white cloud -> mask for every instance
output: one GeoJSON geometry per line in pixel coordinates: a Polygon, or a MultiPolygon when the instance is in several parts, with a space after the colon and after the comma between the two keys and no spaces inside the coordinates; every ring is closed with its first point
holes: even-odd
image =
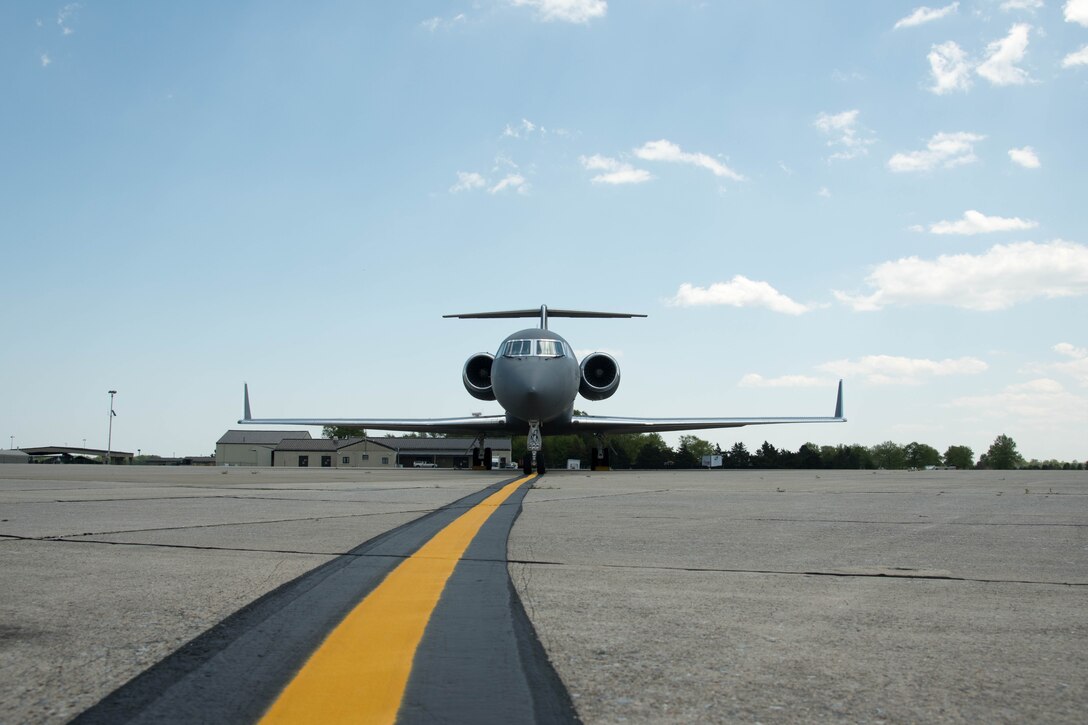
{"type": "Polygon", "coordinates": [[[75,20],[77,13],[83,6],[79,3],[71,3],[62,7],[58,12],[56,23],[60,27],[62,34],[66,36],[75,33],[71,23],[75,20]]]}
{"type": "Polygon", "coordinates": [[[604,172],[593,177],[592,182],[616,185],[642,183],[650,180],[654,177],[647,171],[643,169],[637,169],[630,164],[616,159],[597,154],[587,157],[582,155],[579,159],[585,169],[591,171],[599,171],[604,172]]]}
{"type": "Polygon", "coordinates": [[[817,192],[817,196],[818,195],[824,198],[832,198],[832,193],[829,189],[825,186],[820,188],[817,192]]]}
{"type": "Polygon", "coordinates": [[[502,135],[505,137],[518,138],[532,134],[539,127],[530,120],[523,118],[519,123],[514,125],[508,124],[505,127],[502,135]]]}
{"type": "Polygon", "coordinates": [[[648,142],[633,151],[634,155],[641,159],[649,161],[662,161],[689,164],[709,170],[716,176],[729,178],[738,181],[744,181],[744,177],[727,166],[707,154],[685,152],[677,145],[665,139],[648,142]]]}
{"type": "Polygon", "coordinates": [[[1067,68],[1077,66],[1088,65],[1088,45],[1085,45],[1078,50],[1071,53],[1064,57],[1061,64],[1063,68],[1067,68]]]}
{"type": "Polygon", "coordinates": [[[879,264],[866,278],[866,283],[876,290],[868,295],[855,295],[834,291],[835,298],[859,311],[872,311],[891,305],[938,304],[979,311],[1001,310],[1032,299],[1069,297],[1088,294],[1088,246],[1058,240],[1042,244],[1027,242],[993,246],[983,254],[940,255],[936,260],[922,260],[914,256],[879,264]]]}
{"type": "Polygon", "coordinates": [[[511,173],[502,179],[488,190],[493,195],[508,189],[514,189],[520,194],[527,194],[529,189],[526,179],[521,174],[515,173],[511,173]]]}
{"type": "Polygon", "coordinates": [[[1080,385],[1088,387],[1088,349],[1076,347],[1072,344],[1063,342],[1055,345],[1052,349],[1059,354],[1071,359],[1066,362],[1055,363],[1049,367],[1054,370],[1072,376],[1080,385]]]}
{"type": "Polygon", "coordinates": [[[715,283],[707,287],[697,287],[687,283],[681,284],[676,295],[668,301],[670,305],[684,307],[718,305],[727,305],[735,307],[763,307],[779,313],[797,315],[810,311],[811,307],[797,302],[779,292],[766,282],[751,280],[741,275],[736,275],[731,281],[715,283]]]}
{"type": "Polygon", "coordinates": [[[40,57],[41,66],[44,68],[49,66],[52,62],[51,57],[47,54],[43,53],[40,57]]]}
{"type": "Polygon", "coordinates": [[[975,210],[966,210],[962,219],[955,221],[941,221],[930,225],[930,232],[936,234],[971,235],[1007,231],[1016,231],[1030,229],[1039,226],[1037,222],[1029,220],[1023,220],[1017,217],[1009,218],[994,216],[987,216],[975,210]]]}
{"type": "Polygon", "coordinates": [[[1029,34],[1032,26],[1025,23],[1019,23],[1012,26],[1007,37],[989,43],[986,50],[987,58],[977,67],[976,72],[996,86],[1021,85],[1031,80],[1027,72],[1016,65],[1024,59],[1029,41],[1029,34]]]}
{"type": "Polygon", "coordinates": [[[897,21],[894,26],[894,29],[899,29],[905,27],[914,27],[943,18],[957,11],[959,3],[954,1],[952,4],[941,8],[931,8],[924,6],[918,7],[909,15],[897,21]]]}
{"type": "Polygon", "coordinates": [[[865,76],[861,73],[857,71],[844,72],[836,69],[832,74],[832,80],[842,83],[855,82],[865,80],[865,76]]]}
{"type": "Polygon", "coordinates": [[[1003,12],[1007,12],[1019,10],[1034,11],[1044,6],[1044,0],[1005,0],[1000,7],[1003,12]]]}
{"type": "Polygon", "coordinates": [[[466,18],[465,14],[461,13],[448,20],[438,16],[430,18],[421,22],[421,26],[430,32],[434,32],[440,29],[449,29],[459,23],[465,22],[466,18]]]}
{"type": "Polygon", "coordinates": [[[739,387],[754,388],[788,388],[811,387],[821,387],[829,385],[828,380],[810,376],[800,375],[787,375],[774,378],[766,378],[756,373],[750,373],[743,376],[739,382],[739,387]]]}
{"type": "Polygon", "coordinates": [[[935,84],[928,89],[939,96],[955,91],[968,91],[972,85],[971,72],[972,67],[965,52],[955,41],[949,41],[942,44],[932,46],[931,51],[927,56],[935,84]]]}
{"type": "Polygon", "coordinates": [[[1025,168],[1034,169],[1041,167],[1041,163],[1034,149],[1030,146],[1024,146],[1026,147],[1009,149],[1008,154],[1011,161],[1025,168]]]}
{"type": "Polygon", "coordinates": [[[557,21],[575,23],[586,23],[595,18],[604,17],[607,11],[607,0],[508,0],[514,7],[530,7],[534,9],[539,20],[546,22],[557,21]]]}
{"type": "Polygon", "coordinates": [[[977,414],[990,419],[997,417],[1031,418],[1042,419],[1050,423],[1068,423],[1088,420],[1088,401],[1067,391],[1059,382],[1049,378],[1039,378],[1023,383],[1009,385],[996,394],[960,397],[952,400],[951,407],[971,409],[977,414]]]}
{"type": "Polygon", "coordinates": [[[820,113],[814,122],[815,127],[828,137],[827,145],[833,148],[837,147],[841,149],[830,156],[829,160],[846,160],[868,154],[867,147],[875,142],[866,129],[858,123],[859,110],[855,109],[835,114],[820,113]]]}
{"type": "Polygon", "coordinates": [[[469,172],[457,171],[458,181],[448,190],[452,193],[457,193],[463,191],[468,191],[486,186],[486,181],[482,175],[476,172],[469,172]]]}
{"type": "Polygon", "coordinates": [[[972,163],[978,159],[974,153],[973,144],[986,139],[984,135],[964,132],[950,133],[939,132],[928,141],[925,150],[894,154],[888,162],[889,169],[894,172],[907,172],[928,171],[940,166],[947,168],[972,163]]]}
{"type": "Polygon", "coordinates": [[[1073,22],[1088,27],[1088,0],[1067,0],[1064,9],[1064,18],[1066,22],[1073,22]]]}
{"type": "Polygon", "coordinates": [[[936,361],[927,359],[885,355],[868,355],[855,361],[847,359],[827,362],[818,366],[819,369],[832,373],[839,377],[860,377],[866,382],[872,384],[919,384],[925,378],[946,376],[979,374],[985,372],[989,366],[984,361],[971,357],[966,357],[936,361]]]}

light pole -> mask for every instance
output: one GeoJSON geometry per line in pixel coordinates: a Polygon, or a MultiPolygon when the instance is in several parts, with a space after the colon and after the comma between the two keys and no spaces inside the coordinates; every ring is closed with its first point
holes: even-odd
{"type": "Polygon", "coordinates": [[[14,439],[14,435],[12,435],[8,437],[10,438],[9,448],[10,450],[14,450],[14,442],[13,444],[14,439]]]}
{"type": "Polygon", "coordinates": [[[116,415],[113,408],[114,397],[118,391],[114,390],[109,390],[108,392],[110,396],[109,417],[108,437],[107,450],[106,465],[110,465],[111,461],[112,433],[112,418],[116,415]]]}

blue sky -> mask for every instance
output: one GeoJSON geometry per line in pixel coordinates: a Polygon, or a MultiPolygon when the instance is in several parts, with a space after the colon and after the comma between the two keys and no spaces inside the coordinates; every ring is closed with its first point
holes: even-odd
{"type": "Polygon", "coordinates": [[[0,357],[0,445],[105,444],[109,389],[117,389],[114,448],[160,454],[208,454],[241,412],[241,382],[249,381],[256,416],[443,417],[496,409],[469,397],[460,384],[461,365],[473,352],[495,350],[510,321],[443,321],[441,314],[541,305],[648,313],[647,320],[557,320],[553,325],[578,351],[609,350],[619,358],[624,380],[613,399],[577,404],[593,415],[830,415],[836,379],[846,378],[847,425],[787,426],[699,434],[724,445],[909,442],[971,446],[978,455],[1003,432],[1030,458],[1088,459],[1088,224],[1085,219],[1088,101],[1088,0],[968,0],[922,7],[915,3],[533,0],[391,3],[115,3],[8,3],[0,8],[0,305],[5,321],[0,357]]]}

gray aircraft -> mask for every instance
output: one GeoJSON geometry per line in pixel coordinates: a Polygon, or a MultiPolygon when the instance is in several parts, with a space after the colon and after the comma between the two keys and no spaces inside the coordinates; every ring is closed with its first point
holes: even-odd
{"type": "Polygon", "coordinates": [[[609,453],[605,438],[608,434],[683,431],[774,424],[844,422],[841,379],[833,417],[673,418],[644,418],[574,415],[574,404],[577,394],[595,402],[613,396],[620,382],[619,364],[612,356],[600,351],[588,355],[579,363],[567,341],[547,328],[549,317],[584,318],[632,318],[646,315],[554,309],[543,305],[537,309],[446,315],[445,318],[482,319],[539,317],[539,327],[520,330],[505,338],[494,355],[482,351],[470,357],[463,367],[462,378],[466,390],[476,399],[499,402],[506,413],[502,415],[428,419],[322,418],[253,419],[251,412],[247,385],[244,390],[244,415],[239,424],[330,426],[358,427],[392,431],[474,434],[473,463],[491,469],[491,450],[479,448],[487,433],[527,434],[527,450],[522,466],[525,473],[545,473],[544,457],[539,456],[545,434],[593,433],[601,446],[593,452],[593,468],[608,468],[609,453]]]}

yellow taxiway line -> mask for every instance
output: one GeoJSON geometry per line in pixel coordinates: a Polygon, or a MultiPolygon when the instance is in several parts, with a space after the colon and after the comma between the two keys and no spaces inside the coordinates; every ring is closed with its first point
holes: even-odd
{"type": "Polygon", "coordinates": [[[283,690],[262,718],[261,723],[393,723],[403,698],[415,653],[427,624],[449,577],[476,534],[494,511],[535,474],[511,482],[454,520],[390,573],[383,582],[364,598],[326,638],[290,683],[283,690]]]}

